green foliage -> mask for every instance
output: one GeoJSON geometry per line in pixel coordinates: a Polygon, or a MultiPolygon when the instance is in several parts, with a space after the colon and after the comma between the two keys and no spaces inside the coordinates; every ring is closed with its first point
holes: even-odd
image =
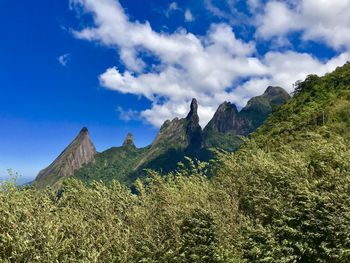
{"type": "Polygon", "coordinates": [[[166,174],[151,171],[145,180],[136,180],[133,191],[114,180],[107,185],[101,182],[92,182],[89,186],[76,179],[65,181],[59,192],[48,189],[41,191],[28,187],[19,189],[12,183],[1,184],[0,193],[0,262],[126,262],[193,263],[216,262],[303,262],[307,263],[322,262],[343,263],[350,262],[350,143],[349,139],[350,85],[350,63],[323,78],[311,76],[304,83],[300,83],[293,99],[277,111],[250,139],[245,141],[236,153],[217,152],[218,160],[208,163],[189,160],[179,165],[176,171],[166,174]]]}
{"type": "Polygon", "coordinates": [[[189,176],[186,168],[179,168],[176,173],[163,176],[153,171],[145,182],[137,181],[136,186],[138,195],[132,194],[130,189],[115,181],[107,185],[97,182],[87,185],[76,179],[66,180],[59,192],[48,189],[44,191],[29,188],[19,189],[11,184],[4,185],[0,192],[0,262],[7,262],[165,262],[189,262],[183,251],[188,251],[189,238],[195,234],[201,240],[205,240],[204,245],[191,252],[191,257],[199,259],[191,262],[215,262],[213,261],[203,261],[207,251],[212,251],[211,258],[215,257],[216,262],[232,262],[228,260],[219,260],[228,258],[233,260],[237,258],[231,237],[224,235],[228,229],[237,235],[237,225],[232,220],[238,211],[222,187],[214,188],[206,176],[206,164],[190,162],[189,166],[195,174],[189,176]],[[198,219],[204,222],[198,233],[195,229],[185,229],[198,219]],[[211,213],[196,213],[203,210],[211,213]]]}
{"type": "Polygon", "coordinates": [[[108,150],[102,153],[97,154],[94,161],[84,166],[80,169],[75,172],[74,177],[84,181],[85,182],[90,183],[94,181],[102,181],[106,183],[110,183],[114,180],[117,180],[126,184],[127,185],[131,185],[132,181],[132,174],[134,169],[146,153],[148,148],[143,148],[139,149],[130,147],[116,147],[108,150]]]}
{"type": "Polygon", "coordinates": [[[208,148],[213,147],[222,149],[228,151],[235,151],[241,145],[242,141],[241,136],[239,136],[234,133],[223,133],[215,131],[210,131],[206,133],[206,145],[208,148]]]}
{"type": "Polygon", "coordinates": [[[180,250],[181,252],[181,257],[183,262],[209,262],[209,263],[217,261],[215,256],[217,247],[217,239],[215,231],[215,226],[213,218],[209,212],[199,209],[195,209],[189,217],[185,218],[181,226],[181,236],[182,246],[180,250]]]}
{"type": "Polygon", "coordinates": [[[350,198],[349,194],[350,184],[350,152],[348,147],[341,138],[335,135],[329,138],[323,138],[316,134],[309,134],[308,138],[302,142],[304,148],[302,152],[297,152],[289,146],[285,146],[278,151],[266,152],[256,148],[246,149],[236,156],[225,156],[223,161],[224,165],[220,173],[225,175],[218,179],[224,181],[230,193],[234,195],[239,204],[239,208],[245,219],[246,224],[242,226],[242,249],[249,262],[349,262],[350,258],[349,250],[350,222],[350,198]]]}

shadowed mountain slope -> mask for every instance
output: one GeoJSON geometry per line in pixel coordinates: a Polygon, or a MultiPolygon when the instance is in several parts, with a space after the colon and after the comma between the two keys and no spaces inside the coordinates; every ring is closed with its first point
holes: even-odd
{"type": "Polygon", "coordinates": [[[254,97],[248,101],[247,105],[239,112],[236,106],[228,102],[222,103],[217,110],[212,119],[204,129],[204,138],[206,147],[218,147],[226,150],[233,151],[240,145],[241,141],[240,136],[246,136],[257,129],[268,117],[273,111],[273,110],[286,103],[290,99],[290,95],[283,89],[279,87],[273,87],[269,86],[261,96],[254,97]]]}

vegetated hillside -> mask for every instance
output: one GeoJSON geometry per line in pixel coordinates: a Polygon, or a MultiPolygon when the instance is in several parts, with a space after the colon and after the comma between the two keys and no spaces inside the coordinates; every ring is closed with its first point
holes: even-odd
{"type": "Polygon", "coordinates": [[[144,148],[138,149],[135,147],[128,147],[124,145],[120,147],[114,147],[105,151],[101,153],[97,153],[94,160],[90,163],[84,166],[78,170],[74,173],[74,177],[78,178],[86,182],[97,181],[101,180],[109,184],[112,180],[117,180],[131,186],[132,180],[130,176],[130,171],[133,171],[148,150],[148,148],[144,148]]]}
{"type": "Polygon", "coordinates": [[[298,84],[296,93],[290,101],[275,112],[251,138],[244,143],[236,153],[221,153],[219,159],[209,164],[189,161],[174,172],[165,176],[153,171],[146,181],[137,180],[135,184],[135,194],[128,188],[115,181],[109,185],[94,183],[89,187],[78,180],[67,180],[58,194],[49,190],[41,191],[30,188],[18,189],[11,185],[3,185],[0,195],[0,258],[5,262],[147,262],[172,263],[233,262],[324,262],[341,263],[350,262],[350,151],[349,146],[350,112],[350,63],[321,78],[313,76],[298,84]],[[214,178],[208,178],[214,172],[214,178]]]}
{"type": "Polygon", "coordinates": [[[228,187],[226,191],[235,196],[239,209],[239,214],[245,218],[246,223],[242,225],[242,250],[249,262],[350,262],[350,256],[350,194],[350,143],[349,139],[350,125],[350,64],[348,64],[321,78],[314,75],[308,76],[304,82],[297,82],[294,98],[272,115],[252,137],[253,139],[245,143],[237,154],[222,156],[219,180],[228,187]]]}

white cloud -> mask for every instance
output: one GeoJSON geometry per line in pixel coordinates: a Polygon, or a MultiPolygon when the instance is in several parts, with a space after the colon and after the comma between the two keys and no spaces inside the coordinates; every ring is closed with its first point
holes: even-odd
{"type": "Polygon", "coordinates": [[[185,20],[186,22],[190,22],[194,21],[194,17],[191,11],[192,10],[187,9],[184,14],[185,20]]]}
{"type": "Polygon", "coordinates": [[[350,48],[350,0],[308,0],[282,1],[272,0],[267,3],[262,14],[258,15],[256,19],[256,23],[258,27],[257,31],[257,35],[263,38],[268,39],[275,37],[280,38],[285,37],[289,32],[301,31],[303,40],[308,41],[322,41],[331,47],[337,49],[350,48]]]}
{"type": "Polygon", "coordinates": [[[298,18],[297,14],[292,11],[289,7],[287,3],[276,1],[272,1],[267,3],[264,10],[264,14],[258,16],[258,20],[260,25],[257,31],[258,35],[266,38],[270,38],[274,36],[283,37],[291,31],[301,29],[302,26],[300,22],[302,22],[298,18]]]}
{"type": "MultiPolygon", "coordinates": [[[[327,62],[323,62],[313,56],[290,51],[282,52],[269,52],[261,56],[257,55],[254,41],[248,42],[238,38],[229,24],[215,24],[210,27],[205,35],[199,36],[181,29],[171,34],[155,32],[149,23],[131,22],[128,18],[119,2],[115,0],[72,0],[73,5],[79,5],[87,12],[93,15],[94,27],[86,28],[80,31],[75,31],[75,36],[82,39],[99,42],[117,49],[126,68],[123,72],[116,67],[108,68],[100,77],[101,86],[126,94],[132,94],[145,97],[153,103],[151,108],[139,113],[145,120],[158,127],[167,119],[185,116],[188,112],[190,100],[195,96],[200,103],[199,112],[202,126],[208,122],[219,104],[227,100],[234,102],[240,107],[244,106],[248,99],[262,93],[268,85],[279,85],[292,92],[292,83],[312,73],[323,74],[346,62],[349,54],[345,53],[327,62]],[[160,62],[150,70],[146,68],[140,52],[146,52],[160,62]]],[[[282,27],[289,27],[288,31],[297,29],[287,23],[295,16],[295,12],[282,3],[273,2],[266,6],[265,11],[274,9],[282,13],[285,17],[274,18],[273,27],[269,29],[263,27],[259,29],[262,36],[269,37],[286,34],[282,27]]],[[[270,20],[264,20],[263,26],[268,24],[270,20]]],[[[264,15],[259,19],[265,19],[264,15]]]]}
{"type": "Polygon", "coordinates": [[[60,64],[65,67],[65,65],[66,67],[71,57],[72,56],[68,53],[66,54],[64,54],[58,57],[58,59],[57,59],[60,64]]]}
{"type": "Polygon", "coordinates": [[[132,109],[124,110],[121,106],[117,107],[116,111],[118,114],[120,120],[127,121],[127,122],[133,120],[140,120],[140,113],[137,111],[132,109]]]}

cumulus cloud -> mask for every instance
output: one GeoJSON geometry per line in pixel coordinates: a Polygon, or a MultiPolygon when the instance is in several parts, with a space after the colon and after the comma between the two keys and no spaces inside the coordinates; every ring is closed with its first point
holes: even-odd
{"type": "Polygon", "coordinates": [[[58,57],[57,59],[60,64],[65,67],[65,65],[66,67],[70,59],[71,55],[68,53],[66,54],[64,54],[58,57]]]}
{"type": "MultiPolygon", "coordinates": [[[[115,0],[71,0],[72,5],[82,7],[87,13],[92,14],[94,26],[85,28],[79,31],[74,31],[75,37],[92,41],[97,41],[105,45],[115,47],[118,51],[126,69],[121,71],[118,67],[111,67],[99,76],[101,86],[126,94],[132,94],[145,97],[152,102],[152,107],[136,114],[156,126],[160,126],[165,120],[187,115],[190,100],[195,96],[199,102],[199,113],[202,126],[209,121],[219,104],[226,100],[231,101],[240,107],[244,106],[248,99],[262,93],[268,85],[279,85],[291,91],[296,80],[305,78],[307,74],[323,74],[346,62],[349,54],[345,52],[329,61],[323,62],[309,54],[298,53],[293,51],[279,52],[271,52],[261,55],[257,54],[255,41],[245,41],[237,37],[230,25],[224,23],[211,25],[205,34],[200,36],[181,29],[173,33],[155,32],[149,22],[130,21],[119,2],[115,0]],[[158,63],[149,69],[141,56],[145,52],[155,58],[158,63]]],[[[259,18],[266,22],[258,29],[262,37],[269,37],[286,34],[281,28],[287,26],[289,31],[300,29],[303,25],[292,26],[287,23],[297,15],[293,6],[287,6],[279,2],[271,2],[266,6],[265,11],[259,18]],[[269,8],[283,13],[286,17],[275,19],[273,28],[267,29],[268,20],[264,20],[269,8]]],[[[252,7],[258,8],[260,1],[250,1],[252,7]]],[[[125,116],[129,116],[128,112],[121,111],[125,116]]],[[[132,110],[130,115],[135,116],[132,110]]]]}
{"type": "Polygon", "coordinates": [[[256,23],[258,26],[257,35],[263,38],[268,39],[275,37],[279,38],[284,37],[290,33],[300,31],[302,35],[303,40],[308,41],[322,41],[332,48],[338,49],[350,48],[350,0],[312,0],[280,1],[272,0],[266,4],[262,13],[257,16],[256,23]]]}

